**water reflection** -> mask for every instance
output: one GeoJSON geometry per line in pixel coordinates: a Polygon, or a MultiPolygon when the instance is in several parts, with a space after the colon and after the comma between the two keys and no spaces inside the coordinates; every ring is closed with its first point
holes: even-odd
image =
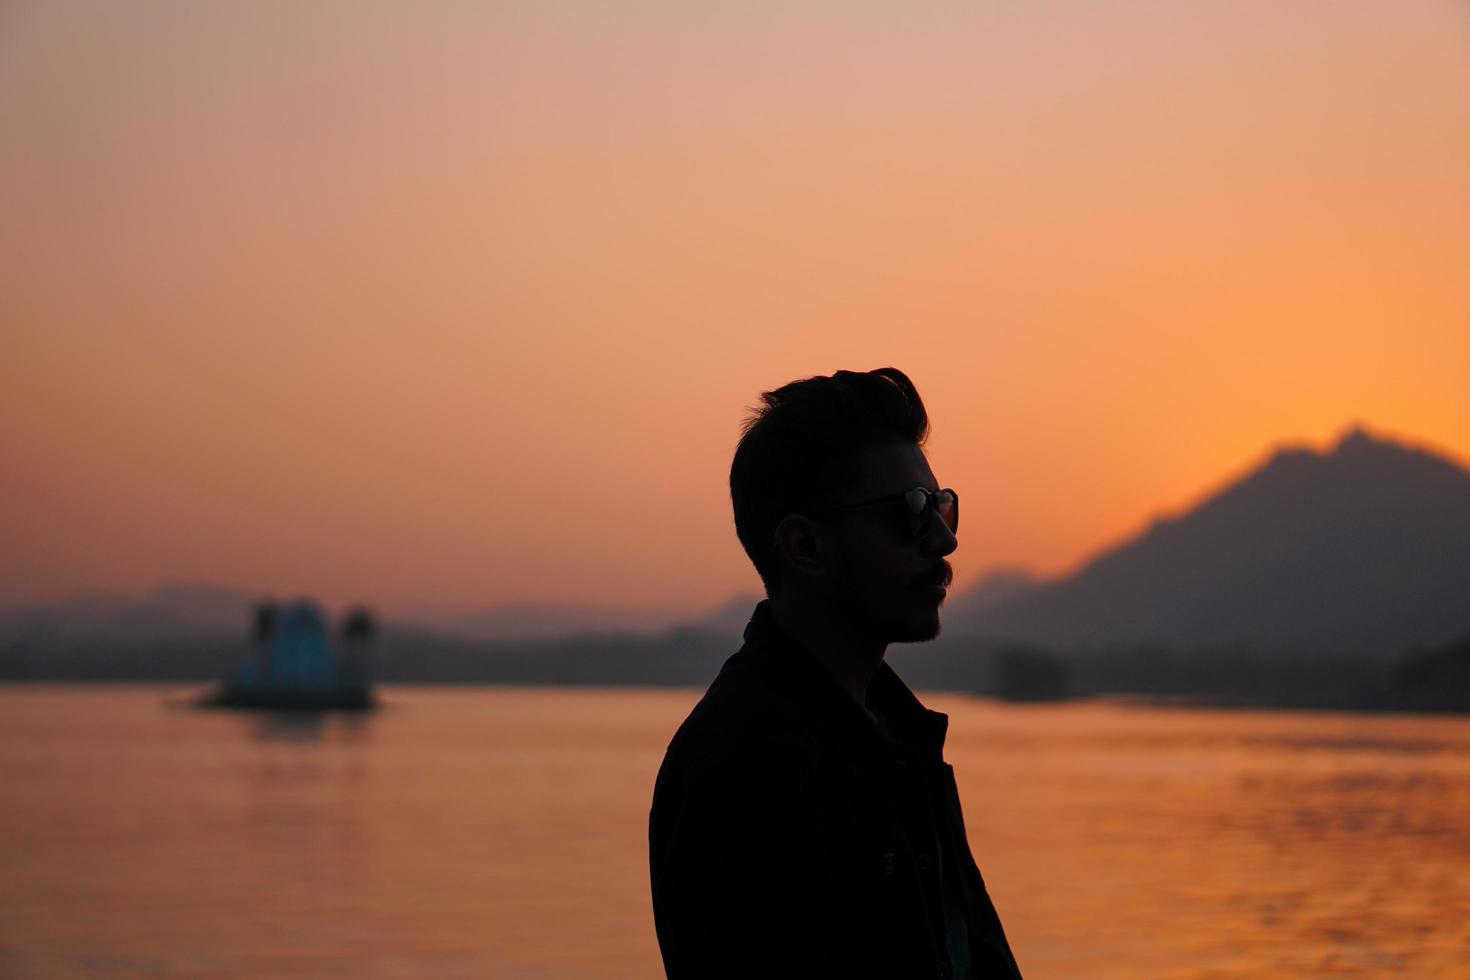
{"type": "Polygon", "coordinates": [[[252,735],[255,740],[266,742],[314,742],[323,738],[327,730],[328,717],[323,712],[260,712],[252,721],[252,735]]]}
{"type": "Polygon", "coordinates": [[[248,713],[250,734],[253,740],[264,742],[307,743],[323,741],[329,737],[334,741],[353,743],[367,741],[371,733],[373,720],[369,713],[360,711],[340,712],[316,711],[262,711],[248,713]]]}
{"type": "MultiPolygon", "coordinates": [[[[267,715],[161,709],[160,693],[135,688],[0,689],[0,781],[16,789],[1,808],[0,976],[23,975],[336,976],[593,977],[624,980],[660,975],[647,894],[646,834],[649,790],[668,738],[698,692],[413,689],[399,708],[365,715],[267,715]]],[[[1470,719],[1156,709],[1080,704],[1020,708],[938,694],[926,700],[951,715],[949,758],[957,767],[973,847],[1029,980],[1156,977],[1470,977],[1470,719]]]]}

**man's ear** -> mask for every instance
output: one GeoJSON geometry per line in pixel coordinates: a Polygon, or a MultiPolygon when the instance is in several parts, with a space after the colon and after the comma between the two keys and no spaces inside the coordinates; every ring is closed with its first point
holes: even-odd
{"type": "Polygon", "coordinates": [[[807,517],[793,514],[786,517],[778,524],[774,536],[775,547],[784,564],[800,575],[818,578],[825,576],[826,567],[825,541],[818,525],[807,517]]]}

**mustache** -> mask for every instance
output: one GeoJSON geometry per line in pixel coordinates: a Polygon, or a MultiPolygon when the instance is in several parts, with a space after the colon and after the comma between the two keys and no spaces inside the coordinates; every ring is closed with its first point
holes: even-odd
{"type": "Polygon", "coordinates": [[[936,586],[948,589],[953,579],[953,568],[947,561],[941,561],[937,565],[928,571],[916,577],[911,584],[914,588],[928,588],[936,586]]]}

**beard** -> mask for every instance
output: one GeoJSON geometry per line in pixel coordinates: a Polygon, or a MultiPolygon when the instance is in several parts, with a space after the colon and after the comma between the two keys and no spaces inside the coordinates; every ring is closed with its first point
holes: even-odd
{"type": "Polygon", "coordinates": [[[910,643],[931,641],[937,638],[942,627],[937,604],[931,613],[889,620],[882,626],[888,643],[910,643]]]}
{"type": "Polygon", "coordinates": [[[935,567],[907,581],[894,582],[878,587],[859,581],[850,566],[838,582],[832,598],[835,611],[865,634],[883,643],[908,643],[932,641],[941,632],[940,609],[943,600],[934,596],[935,587],[948,588],[954,573],[948,563],[941,560],[935,567]]]}

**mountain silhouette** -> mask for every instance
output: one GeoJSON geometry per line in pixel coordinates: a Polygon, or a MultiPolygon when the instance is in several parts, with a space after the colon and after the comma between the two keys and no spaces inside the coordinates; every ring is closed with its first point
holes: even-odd
{"type": "Polygon", "coordinates": [[[1067,577],[1017,589],[1001,600],[957,596],[946,622],[946,633],[1033,643],[1077,653],[1149,648],[1179,652],[1206,650],[1397,656],[1413,645],[1440,645],[1470,631],[1470,472],[1445,458],[1353,427],[1326,453],[1295,447],[1278,449],[1265,463],[1181,516],[1156,521],[1140,535],[1098,556],[1067,577]]]}
{"type": "Polygon", "coordinates": [[[168,582],[141,597],[102,592],[88,592],[55,601],[0,609],[0,643],[22,639],[69,644],[86,644],[115,638],[171,640],[241,634],[258,594],[234,587],[202,582],[168,582]]]}

